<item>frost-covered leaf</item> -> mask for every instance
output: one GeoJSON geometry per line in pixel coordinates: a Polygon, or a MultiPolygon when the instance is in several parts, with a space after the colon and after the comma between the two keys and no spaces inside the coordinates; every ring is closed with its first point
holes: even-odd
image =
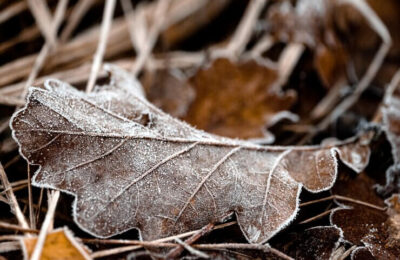
{"type": "Polygon", "coordinates": [[[308,260],[315,259],[322,260],[326,259],[327,260],[331,259],[332,254],[337,247],[339,246],[339,242],[342,237],[342,233],[340,229],[336,227],[332,226],[318,226],[296,233],[290,233],[284,237],[280,237],[278,244],[272,246],[281,250],[288,255],[296,259],[301,259],[308,260]]]}
{"type": "MultiPolygon", "coordinates": [[[[89,250],[75,238],[67,228],[62,228],[60,229],[54,230],[47,234],[41,253],[40,259],[45,260],[57,259],[72,260],[79,259],[83,260],[92,259],[89,255],[89,250]]],[[[27,236],[21,239],[21,242],[25,259],[30,259],[35,247],[37,241],[37,237],[27,236]]]]}
{"type": "Polygon", "coordinates": [[[351,255],[351,259],[354,260],[376,260],[372,255],[369,250],[365,247],[358,247],[352,251],[351,255]]]}
{"type": "Polygon", "coordinates": [[[343,156],[346,145],[352,145],[357,139],[349,140],[335,147],[327,146],[282,147],[260,146],[248,142],[215,136],[195,129],[186,124],[167,115],[145,100],[139,84],[126,73],[114,67],[110,84],[90,94],[85,94],[60,81],[50,80],[45,83],[45,89],[30,88],[27,106],[13,116],[11,125],[14,137],[20,145],[20,153],[31,163],[41,166],[33,179],[33,184],[40,187],[48,187],[65,191],[76,196],[73,217],[80,227],[97,237],[107,237],[138,227],[144,240],[153,239],[200,228],[211,222],[222,221],[228,214],[235,212],[240,227],[247,240],[254,243],[264,242],[290,222],[294,217],[298,208],[298,197],[302,186],[313,192],[329,189],[335,180],[337,164],[334,151],[343,156]]]}
{"type": "MultiPolygon", "coordinates": [[[[343,180],[339,179],[332,191],[336,194],[344,195],[364,201],[380,206],[386,205],[388,208],[386,212],[346,202],[345,204],[352,207],[350,208],[335,210],[331,215],[331,224],[335,225],[342,229],[346,241],[359,246],[365,246],[376,259],[396,259],[396,256],[400,255],[400,200],[397,194],[384,201],[376,195],[373,186],[375,182],[364,173],[353,179],[343,180]]],[[[361,255],[368,254],[364,252],[356,253],[361,255]]]]}

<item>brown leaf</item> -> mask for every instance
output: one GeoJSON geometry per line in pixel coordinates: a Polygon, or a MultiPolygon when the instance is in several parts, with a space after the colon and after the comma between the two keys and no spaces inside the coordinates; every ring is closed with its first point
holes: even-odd
{"type": "Polygon", "coordinates": [[[363,238],[363,242],[372,254],[372,255],[378,259],[398,259],[398,256],[400,256],[400,198],[398,193],[385,201],[388,207],[386,214],[388,215],[388,218],[384,225],[386,228],[385,232],[383,233],[376,230],[371,230],[372,232],[363,238]]]}
{"type": "Polygon", "coordinates": [[[133,228],[140,229],[142,237],[149,240],[200,228],[211,222],[222,221],[230,212],[235,212],[240,227],[247,240],[254,243],[264,242],[285,226],[295,217],[298,206],[298,197],[302,186],[313,192],[329,189],[335,180],[337,164],[334,152],[352,142],[348,141],[338,147],[321,147],[317,146],[289,147],[259,146],[252,143],[215,136],[195,129],[165,114],[144,99],[138,83],[126,73],[114,67],[110,85],[88,94],[78,91],[67,84],[56,80],[46,80],[45,89],[31,88],[26,107],[14,115],[11,125],[14,137],[20,145],[20,152],[30,163],[42,166],[32,179],[35,186],[60,189],[76,196],[74,207],[74,218],[81,228],[98,237],[108,237],[133,228]]]}
{"type": "MultiPolygon", "coordinates": [[[[373,209],[350,203],[351,208],[335,210],[331,215],[331,223],[342,229],[344,234],[344,239],[356,245],[364,246],[370,251],[372,255],[378,259],[395,259],[400,253],[400,239],[399,235],[400,229],[400,203],[399,196],[397,194],[384,202],[389,207],[386,212],[373,209]]],[[[351,197],[378,205],[384,205],[382,200],[375,193],[373,189],[374,181],[364,173],[351,180],[339,180],[333,189],[334,193],[351,197]]]]}
{"type": "Polygon", "coordinates": [[[195,92],[193,88],[186,80],[182,74],[177,70],[161,70],[157,71],[146,71],[142,80],[144,88],[146,92],[146,96],[149,101],[165,112],[175,117],[184,117],[187,113],[189,107],[195,96],[195,92]]]}
{"type": "MultiPolygon", "coordinates": [[[[54,230],[47,234],[42,251],[40,259],[44,260],[49,259],[63,259],[67,260],[84,259],[90,259],[89,252],[87,248],[78,241],[76,239],[67,228],[63,228],[54,230]]],[[[37,241],[37,237],[28,237],[26,236],[22,238],[21,242],[25,259],[30,259],[34,249],[37,241]]]]}
{"type": "Polygon", "coordinates": [[[278,113],[290,109],[296,98],[295,94],[292,90],[285,93],[277,93],[274,89],[274,85],[277,79],[278,74],[276,69],[269,67],[254,60],[250,60],[236,64],[225,58],[221,58],[215,60],[208,68],[198,71],[196,75],[190,81],[194,87],[196,92],[196,97],[191,105],[187,114],[183,119],[193,125],[208,132],[228,137],[245,139],[252,138],[272,137],[272,135],[266,132],[266,128],[274,121],[274,116],[278,113]]]}
{"type": "Polygon", "coordinates": [[[317,226],[319,227],[314,227],[295,234],[290,234],[286,237],[279,239],[286,244],[284,244],[278,247],[278,249],[284,249],[284,252],[295,259],[306,259],[304,260],[315,259],[321,260],[325,259],[327,260],[331,259],[331,255],[338,246],[339,242],[342,237],[342,233],[340,229],[336,227],[332,226],[317,226]]]}
{"type": "MultiPolygon", "coordinates": [[[[346,202],[347,203],[340,202],[340,204],[351,205],[353,208],[341,209],[334,211],[331,215],[331,221],[333,225],[336,225],[342,229],[344,233],[344,238],[348,241],[359,246],[363,244],[361,240],[369,233],[371,228],[381,229],[381,223],[385,221],[387,217],[383,212],[373,209],[358,205],[356,205],[346,202]]],[[[376,182],[372,179],[364,172],[356,176],[352,176],[346,172],[342,172],[339,176],[335,185],[332,189],[332,194],[340,195],[353,198],[379,206],[384,206],[383,200],[373,191],[373,186],[376,182]]]]}
{"type": "Polygon", "coordinates": [[[351,254],[351,259],[354,260],[376,260],[372,255],[369,250],[365,247],[357,247],[351,254]]]}

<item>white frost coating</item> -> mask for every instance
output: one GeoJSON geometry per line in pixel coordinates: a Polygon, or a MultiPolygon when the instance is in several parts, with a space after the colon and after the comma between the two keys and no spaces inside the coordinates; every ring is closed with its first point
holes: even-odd
{"type": "Polygon", "coordinates": [[[109,237],[140,226],[140,234],[147,240],[200,228],[234,211],[243,234],[251,243],[264,243],[293,220],[298,210],[300,190],[302,186],[315,192],[328,189],[332,186],[337,174],[335,148],[315,146],[292,147],[260,146],[248,142],[215,136],[196,129],[161,112],[141,96],[137,83],[126,73],[112,67],[112,85],[96,89],[94,93],[88,95],[76,90],[67,84],[56,80],[45,81],[46,90],[30,88],[27,105],[12,117],[11,127],[14,139],[18,142],[21,155],[29,162],[41,166],[33,178],[33,185],[61,190],[75,196],[73,207],[74,220],[80,228],[97,237],[109,237]],[[299,159],[295,168],[297,176],[303,176],[302,181],[295,181],[293,173],[280,160],[293,152],[299,159]],[[306,165],[317,171],[307,171],[306,165]]]}
{"type": "Polygon", "coordinates": [[[340,230],[341,234],[341,242],[351,244],[353,243],[349,241],[344,238],[344,234],[343,229],[338,226],[335,224],[333,224],[333,222],[332,218],[336,211],[343,210],[349,210],[353,209],[353,207],[343,204],[336,200],[335,199],[335,203],[337,203],[340,207],[333,209],[330,213],[329,217],[329,221],[331,225],[336,227],[340,230]]]}
{"type": "Polygon", "coordinates": [[[350,255],[350,258],[353,260],[354,260],[355,254],[358,252],[356,251],[363,250],[367,250],[369,249],[364,246],[359,246],[353,250],[350,255]]]}

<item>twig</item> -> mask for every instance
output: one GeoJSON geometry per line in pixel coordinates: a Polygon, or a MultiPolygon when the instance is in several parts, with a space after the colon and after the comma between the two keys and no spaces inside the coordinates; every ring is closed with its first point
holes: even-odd
{"type": "Polygon", "coordinates": [[[400,69],[399,69],[392,78],[390,83],[385,92],[384,99],[383,97],[384,104],[388,105],[390,102],[396,89],[399,87],[400,83],[400,69]]]}
{"type": "Polygon", "coordinates": [[[36,217],[36,223],[40,222],[39,221],[39,220],[41,209],[44,193],[44,188],[41,188],[40,191],[38,203],[36,217]]]}
{"type": "Polygon", "coordinates": [[[20,242],[18,241],[13,241],[9,242],[6,242],[0,243],[0,253],[4,253],[14,251],[20,250],[21,248],[20,242]]]}
{"type": "Polygon", "coordinates": [[[49,205],[47,214],[43,223],[32,254],[31,259],[32,260],[39,260],[41,255],[41,254],[47,234],[51,225],[52,224],[55,211],[60,194],[60,191],[54,191],[52,195],[50,196],[49,201],[49,205]]]}
{"type": "Polygon", "coordinates": [[[254,46],[250,51],[249,54],[252,57],[258,57],[262,56],[262,54],[268,50],[273,46],[274,42],[274,40],[272,36],[270,35],[264,35],[254,46]]]}
{"type": "MultiPolygon", "coordinates": [[[[143,67],[155,44],[164,22],[166,18],[166,13],[170,3],[170,0],[159,0],[157,4],[154,16],[153,22],[149,31],[146,41],[144,45],[141,49],[137,58],[132,68],[132,74],[136,77],[143,67]]],[[[134,30],[134,28],[130,28],[130,30],[134,30]]]]}
{"type": "Polygon", "coordinates": [[[29,229],[29,226],[20,208],[16,198],[13,192],[13,190],[9,182],[3,167],[1,163],[0,164],[0,175],[4,187],[7,192],[7,196],[10,202],[10,206],[15,214],[18,220],[18,221],[22,228],[29,229]]]}
{"type": "Polygon", "coordinates": [[[333,211],[339,208],[332,208],[334,209],[330,209],[319,214],[315,216],[300,222],[299,224],[306,224],[313,221],[323,217],[330,214],[333,211]]]}
{"type": "Polygon", "coordinates": [[[133,48],[136,53],[140,53],[140,51],[145,42],[141,43],[140,44],[140,40],[144,41],[146,37],[145,34],[146,26],[145,24],[146,20],[144,15],[144,11],[140,6],[134,11],[131,0],[120,0],[123,10],[124,14],[124,18],[129,29],[128,31],[133,48]]]}
{"type": "Polygon", "coordinates": [[[112,20],[115,7],[116,3],[116,0],[107,0],[104,10],[102,23],[101,27],[100,38],[98,45],[97,50],[95,54],[90,76],[86,88],[87,93],[91,92],[95,84],[96,79],[103,59],[104,53],[106,49],[107,42],[112,20]]]}
{"type": "Polygon", "coordinates": [[[3,133],[7,128],[8,130],[9,126],[10,119],[8,118],[3,120],[2,121],[0,124],[0,133],[3,133]]]}
{"type": "Polygon", "coordinates": [[[0,24],[6,21],[12,17],[17,15],[23,11],[26,10],[28,6],[27,5],[26,1],[21,1],[10,4],[7,8],[6,8],[0,12],[0,24]]]}
{"type": "MultiPolygon", "coordinates": [[[[148,242],[135,240],[128,241],[124,240],[109,240],[106,242],[108,240],[88,239],[80,239],[86,243],[94,243],[117,244],[130,244],[130,246],[119,247],[110,249],[102,250],[95,252],[90,256],[93,258],[98,258],[117,254],[131,251],[139,249],[145,246],[164,246],[163,242],[173,241],[177,238],[181,238],[180,239],[191,236],[199,232],[201,230],[196,230],[172,236],[148,242]]],[[[217,225],[211,230],[221,229],[238,223],[236,221],[232,221],[227,223],[217,225]]],[[[177,245],[175,244],[169,244],[169,246],[174,247],[177,245]]]]}
{"type": "Polygon", "coordinates": [[[27,41],[31,41],[38,37],[40,34],[40,32],[37,26],[29,26],[31,27],[24,28],[19,34],[14,37],[9,39],[6,41],[0,43],[0,53],[4,53],[6,51],[10,48],[15,46],[16,44],[27,41]]]}
{"type": "Polygon", "coordinates": [[[357,245],[354,245],[351,247],[342,254],[337,260],[345,260],[352,252],[353,251],[357,248],[357,245]]]}
{"type": "Polygon", "coordinates": [[[386,211],[386,207],[382,207],[366,202],[355,199],[349,197],[338,195],[332,195],[327,197],[303,203],[300,204],[300,207],[302,207],[325,201],[334,199],[339,200],[351,202],[356,204],[368,207],[382,211],[386,211]]]}
{"type": "Polygon", "coordinates": [[[60,42],[64,43],[67,39],[69,39],[75,29],[76,28],[83,17],[87,12],[93,5],[97,0],[79,0],[79,2],[75,4],[75,5],[67,22],[64,29],[63,30],[60,37],[60,42]]]}
{"type": "Polygon", "coordinates": [[[256,23],[260,14],[268,0],[252,0],[249,4],[242,19],[228,45],[225,50],[218,50],[213,54],[217,56],[222,55],[226,55],[231,58],[235,59],[243,52],[253,32],[256,23]]]}
{"type": "MultiPolygon", "coordinates": [[[[208,255],[192,247],[187,243],[183,242],[181,239],[177,238],[174,240],[183,248],[184,248],[193,255],[197,256],[198,257],[207,259],[210,258],[208,255]]],[[[168,256],[167,255],[166,259],[174,259],[174,257],[168,256]]]]}
{"type": "MultiPolygon", "coordinates": [[[[14,187],[22,185],[24,185],[28,184],[28,180],[26,179],[22,180],[21,180],[10,183],[10,186],[14,188],[14,187]]],[[[1,192],[2,194],[6,192],[6,187],[2,185],[0,185],[0,189],[4,189],[5,190],[1,192]]],[[[17,155],[16,157],[18,157],[17,155]]],[[[4,168],[5,170],[5,167],[4,168]]]]}
{"type": "Polygon", "coordinates": [[[388,30],[384,24],[378,16],[364,0],[339,0],[343,3],[349,4],[353,6],[364,16],[366,20],[370,25],[373,30],[381,37],[382,43],[380,47],[359,83],[356,86],[354,92],[350,96],[345,99],[318,125],[317,129],[320,131],[326,129],[329,125],[329,124],[335,120],[346,111],[354,105],[354,104],[369,85],[377,73],[383,62],[391,46],[392,42],[391,37],[388,30]]]}
{"type": "MultiPolygon", "coordinates": [[[[22,158],[19,154],[15,156],[4,165],[4,168],[5,170],[12,165],[21,159],[22,158]]],[[[1,130],[0,133],[2,132],[1,130]]]]}
{"type": "Polygon", "coordinates": [[[383,100],[376,111],[371,121],[377,123],[381,121],[382,119],[382,108],[386,106],[389,106],[391,102],[395,91],[400,85],[400,69],[399,69],[392,78],[386,90],[384,95],[383,100]]]}
{"type": "Polygon", "coordinates": [[[25,236],[21,235],[3,235],[1,236],[0,237],[0,241],[12,240],[19,241],[25,236]]]}
{"type": "Polygon", "coordinates": [[[55,38],[55,34],[54,36],[51,24],[52,26],[52,17],[49,9],[45,0],[27,0],[28,5],[42,34],[46,40],[50,45],[50,46],[54,46],[56,41],[55,38]]]}
{"type": "Polygon", "coordinates": [[[219,244],[201,244],[193,245],[194,249],[195,248],[206,250],[230,249],[241,249],[254,250],[258,250],[272,253],[284,259],[290,260],[294,260],[294,259],[278,250],[271,247],[267,244],[255,244],[235,243],[223,243],[219,244]]]}
{"type": "Polygon", "coordinates": [[[34,233],[39,233],[39,231],[35,229],[25,228],[22,227],[17,225],[11,224],[4,222],[0,221],[0,228],[11,230],[18,231],[34,233]]]}
{"type": "Polygon", "coordinates": [[[8,198],[6,198],[2,195],[0,195],[0,201],[6,203],[4,204],[9,204],[9,201],[6,199],[8,198]]]}
{"type": "Polygon", "coordinates": [[[63,19],[67,6],[68,0],[60,0],[57,5],[55,13],[54,18],[50,27],[52,36],[52,41],[55,41],[51,43],[47,37],[45,43],[41,49],[36,59],[33,67],[25,84],[25,87],[23,91],[21,97],[25,97],[26,94],[29,87],[33,82],[39,73],[48,55],[56,46],[57,32],[60,25],[63,19]]]}
{"type": "Polygon", "coordinates": [[[337,104],[341,97],[341,93],[343,89],[343,88],[347,83],[345,79],[344,78],[342,79],[337,81],[324,97],[319,102],[312,110],[310,113],[310,116],[312,120],[318,120],[322,118],[331,111],[332,111],[335,105],[337,104]]]}
{"type": "Polygon", "coordinates": [[[30,226],[32,229],[36,229],[36,225],[35,216],[33,208],[32,190],[31,181],[31,177],[30,166],[31,165],[27,164],[27,168],[28,190],[28,194],[29,210],[29,214],[30,226]]]}
{"type": "Polygon", "coordinates": [[[277,87],[281,88],[284,84],[286,84],[288,79],[299,60],[305,49],[304,45],[300,43],[289,43],[285,48],[280,56],[278,63],[279,78],[278,81],[277,87]]]}
{"type": "MultiPolygon", "coordinates": [[[[187,246],[189,246],[208,233],[213,229],[214,225],[215,224],[210,223],[194,234],[184,242],[184,245],[182,244],[178,241],[178,242],[180,245],[173,249],[167,254],[166,258],[168,259],[172,259],[176,258],[182,253],[184,248],[187,249],[186,245],[187,246]]],[[[176,238],[175,240],[176,240],[180,238],[176,238]]]]}

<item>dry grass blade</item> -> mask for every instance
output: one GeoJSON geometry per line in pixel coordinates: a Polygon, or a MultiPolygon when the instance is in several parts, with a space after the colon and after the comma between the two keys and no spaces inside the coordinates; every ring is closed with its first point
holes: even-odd
{"type": "MultiPolygon", "coordinates": [[[[145,43],[140,50],[139,54],[132,68],[132,74],[137,76],[143,67],[151,52],[157,40],[159,34],[161,30],[166,19],[166,13],[168,8],[170,4],[170,0],[159,0],[155,10],[154,17],[153,22],[149,30],[147,37],[144,41],[145,43]]],[[[131,27],[130,30],[135,30],[136,28],[131,27]]]]}
{"type": "Polygon", "coordinates": [[[18,241],[12,241],[10,242],[6,242],[0,243],[0,253],[4,253],[14,251],[20,250],[21,249],[20,244],[18,241]]]}
{"type": "Polygon", "coordinates": [[[47,234],[52,228],[51,226],[53,222],[53,219],[58,201],[60,195],[60,191],[54,191],[50,197],[49,198],[49,205],[47,214],[43,223],[36,243],[35,248],[32,254],[31,260],[39,260],[47,234]]]}
{"type": "Polygon", "coordinates": [[[381,66],[391,46],[392,42],[390,34],[386,26],[373,10],[368,4],[365,0],[360,1],[354,0],[343,0],[342,3],[351,5],[355,7],[365,18],[371,27],[382,39],[382,43],[379,49],[376,53],[367,70],[360,81],[355,87],[354,92],[348,97],[338,104],[334,110],[318,125],[318,129],[323,130],[327,128],[329,124],[338,118],[342,114],[354,105],[358,100],[363,92],[367,89],[377,73],[381,66]]]}
{"type": "Polygon", "coordinates": [[[339,207],[337,208],[330,209],[319,214],[315,216],[300,222],[299,224],[306,224],[321,218],[327,215],[328,215],[335,210],[339,209],[339,207]]]}
{"type": "Polygon", "coordinates": [[[113,15],[116,3],[116,0],[107,0],[106,3],[103,15],[103,19],[101,27],[100,37],[96,53],[95,54],[93,63],[88,83],[87,82],[86,91],[87,93],[91,92],[95,84],[96,79],[103,59],[107,43],[109,33],[113,17],[113,15]]]}
{"type": "Polygon", "coordinates": [[[249,4],[242,19],[233,36],[229,42],[228,46],[223,50],[215,50],[217,51],[213,54],[217,56],[221,55],[230,57],[236,59],[244,50],[253,32],[255,25],[260,14],[268,0],[252,0],[249,4]]]}
{"type": "Polygon", "coordinates": [[[32,190],[31,181],[31,175],[30,166],[28,163],[27,168],[27,178],[29,183],[28,184],[28,194],[29,212],[29,216],[30,226],[32,229],[36,229],[36,221],[33,206],[32,190]]]}
{"type": "Polygon", "coordinates": [[[0,221],[0,228],[9,230],[20,231],[27,233],[27,232],[32,233],[39,233],[39,231],[35,229],[29,229],[31,228],[25,229],[27,228],[22,228],[21,226],[7,223],[5,222],[0,221]]]}
{"type": "Polygon", "coordinates": [[[17,15],[28,8],[26,1],[20,1],[11,4],[3,10],[0,13],[0,24],[4,22],[17,15]]]}
{"type": "Polygon", "coordinates": [[[249,53],[251,57],[261,57],[264,52],[268,50],[273,46],[274,42],[274,40],[272,36],[268,35],[264,35],[260,40],[258,40],[254,47],[251,49],[249,53]]]}
{"type": "Polygon", "coordinates": [[[339,200],[350,202],[360,205],[372,208],[377,210],[384,211],[387,209],[384,207],[382,207],[366,202],[351,198],[345,196],[337,195],[332,195],[327,197],[303,203],[300,204],[300,207],[306,206],[321,202],[334,199],[339,200]]]}
{"type": "MultiPolygon", "coordinates": [[[[201,255],[203,253],[199,252],[194,253],[190,250],[194,249],[189,246],[192,244],[209,232],[213,229],[214,225],[210,223],[206,226],[202,228],[199,232],[193,235],[184,242],[182,241],[178,238],[174,239],[181,245],[173,249],[168,253],[166,258],[172,258],[170,259],[177,258],[183,251],[183,249],[186,249],[193,254],[199,253],[197,254],[201,255]]],[[[207,254],[204,258],[208,258],[207,254]]]]}
{"type": "Polygon", "coordinates": [[[226,243],[222,243],[218,244],[201,244],[193,245],[194,248],[206,250],[212,250],[231,249],[258,250],[272,253],[279,257],[283,259],[290,260],[294,260],[294,259],[281,252],[278,250],[271,247],[267,244],[258,244],[226,243]]]}
{"type": "MultiPolygon", "coordinates": [[[[206,254],[204,253],[199,250],[195,249],[185,242],[184,242],[178,238],[175,238],[176,242],[184,248],[191,254],[198,257],[207,259],[211,257],[206,254]]],[[[173,259],[173,257],[168,258],[167,256],[167,259],[173,259]]]]}
{"type": "Polygon", "coordinates": [[[33,39],[36,39],[40,34],[40,32],[37,26],[31,26],[24,29],[16,36],[6,41],[0,43],[0,53],[4,53],[9,49],[20,43],[29,41],[33,39]]]}
{"type": "Polygon", "coordinates": [[[52,46],[54,46],[56,42],[55,35],[53,34],[52,21],[52,16],[48,6],[47,5],[46,1],[42,0],[27,0],[28,5],[42,34],[48,43],[52,46]]]}
{"type": "Polygon", "coordinates": [[[305,49],[304,45],[300,43],[289,43],[285,48],[280,56],[278,63],[279,77],[278,82],[279,82],[277,86],[281,88],[284,84],[286,84],[290,75],[292,74],[293,70],[298,62],[305,49]]]}
{"type": "MultiPolygon", "coordinates": [[[[173,241],[178,238],[179,239],[192,236],[202,231],[200,230],[195,230],[177,235],[151,241],[147,242],[135,240],[134,241],[118,240],[105,240],[93,239],[95,240],[82,239],[83,242],[88,243],[92,243],[115,244],[130,244],[130,246],[119,247],[95,252],[90,256],[94,258],[98,258],[117,254],[137,250],[143,248],[143,246],[165,246],[176,247],[176,244],[170,244],[168,245],[162,244],[169,241],[173,241]]],[[[236,220],[226,223],[217,225],[211,230],[216,230],[220,229],[237,224],[236,220]]]]}
{"type": "Polygon", "coordinates": [[[57,47],[56,46],[57,32],[60,25],[63,19],[67,6],[68,0],[60,0],[57,5],[56,11],[55,12],[54,19],[52,19],[51,29],[52,39],[55,42],[49,42],[49,38],[46,38],[46,43],[45,43],[36,59],[32,70],[29,76],[27,81],[26,81],[24,90],[22,93],[22,98],[26,95],[28,88],[33,82],[39,73],[50,51],[57,47]]]}
{"type": "Polygon", "coordinates": [[[62,32],[60,37],[60,41],[63,43],[68,40],[83,17],[89,10],[98,0],[80,0],[74,7],[70,16],[62,32]]]}
{"type": "Polygon", "coordinates": [[[388,86],[386,90],[385,95],[383,99],[383,101],[386,105],[390,103],[391,99],[392,98],[394,93],[396,90],[400,85],[400,69],[399,69],[392,78],[392,79],[388,86]]]}
{"type": "Polygon", "coordinates": [[[6,192],[9,202],[9,204],[17,218],[20,226],[25,229],[29,229],[29,226],[20,208],[16,198],[13,192],[13,190],[9,182],[3,167],[1,163],[0,164],[0,176],[4,187],[7,192],[6,192]]]}

